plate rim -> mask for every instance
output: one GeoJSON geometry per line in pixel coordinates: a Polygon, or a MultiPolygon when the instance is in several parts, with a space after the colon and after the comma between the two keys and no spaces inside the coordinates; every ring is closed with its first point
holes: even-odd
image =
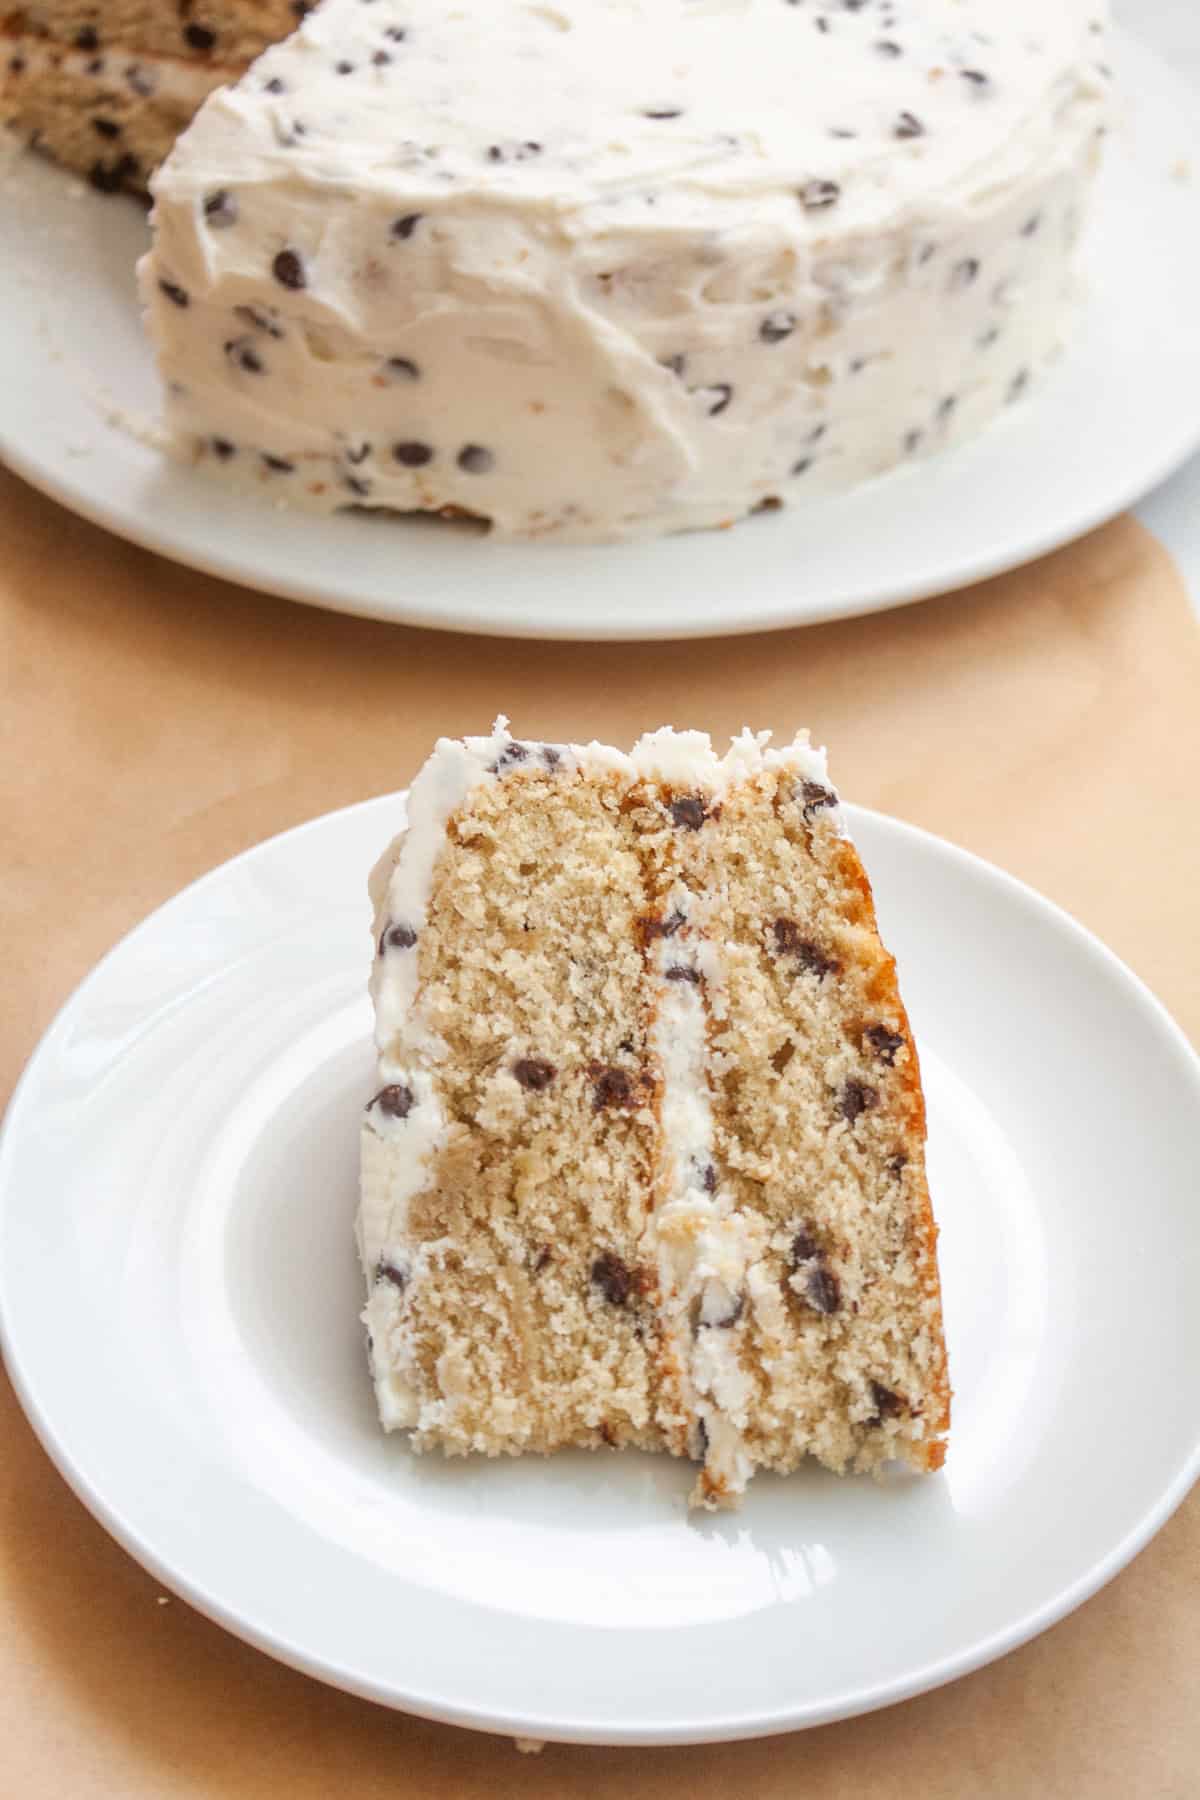
{"type": "MultiPolygon", "coordinates": [[[[414,629],[446,631],[485,639],[593,643],[682,642],[790,630],[889,611],[976,586],[1042,558],[1138,504],[1200,451],[1200,407],[1182,408],[1169,433],[1158,432],[1156,453],[1145,457],[1136,470],[1092,487],[1088,500],[1064,505],[1057,521],[1016,540],[991,522],[984,542],[950,566],[928,567],[898,582],[860,577],[849,591],[827,582],[822,598],[802,601],[799,579],[793,597],[695,623],[686,614],[650,622],[601,617],[594,602],[586,625],[575,622],[569,612],[545,617],[509,597],[502,617],[475,610],[460,597],[479,575],[466,567],[454,581],[457,598],[421,598],[422,572],[410,583],[405,563],[397,558],[389,586],[335,594],[301,570],[273,571],[270,551],[226,551],[220,534],[192,544],[188,522],[162,527],[155,507],[123,496],[107,505],[92,493],[81,464],[42,456],[0,419],[0,460],[28,485],[94,526],[182,568],[292,603],[414,629]]],[[[1180,115],[1194,120],[1191,89],[1162,54],[1122,25],[1113,32],[1118,56],[1135,64],[1122,85],[1127,96],[1139,90],[1137,75],[1152,71],[1158,94],[1172,98],[1180,115]]],[[[1000,419],[977,437],[914,468],[895,469],[872,483],[813,504],[819,509],[892,483],[903,500],[903,483],[922,478],[933,488],[950,462],[1005,428],[1000,419]]],[[[639,544],[610,546],[536,545],[538,556],[558,557],[563,586],[574,579],[570,560],[575,549],[607,549],[624,564],[589,577],[595,584],[633,572],[639,544]]],[[[488,582],[510,593],[521,573],[503,574],[503,556],[530,550],[529,544],[498,541],[489,548],[488,582]]],[[[802,554],[804,511],[796,508],[786,522],[796,535],[779,549],[777,561],[802,554]]],[[[728,570],[728,584],[744,593],[759,585],[753,558],[728,570]]],[[[173,484],[205,481],[197,472],[162,459],[165,478],[173,484]]],[[[709,534],[693,532],[677,540],[702,549],[709,534]]],[[[1188,141],[1200,157],[1200,138],[1193,122],[1188,141]]],[[[265,500],[252,503],[265,519],[275,516],[265,500]]],[[[285,509],[284,518],[305,519],[303,509],[285,509]]],[[[1031,412],[1044,403],[1045,391],[1030,398],[1031,412]]],[[[653,569],[642,578],[653,587],[653,569]]]]}
{"type": "MultiPolygon", "coordinates": [[[[504,1715],[365,1678],[266,1629],[225,1601],[203,1590],[148,1543],[75,1461],[61,1429],[38,1402],[35,1378],[18,1353],[6,1304],[6,1278],[0,1265],[0,1354],[25,1417],[59,1476],[104,1530],[165,1588],[250,1646],[303,1674],[364,1699],[435,1721],[500,1735],[566,1743],[641,1746],[732,1742],[799,1730],[883,1709],[968,1675],[1025,1644],[1073,1612],[1121,1572],[1167,1523],[1200,1477],[1200,1434],[1186,1452],[1174,1477],[1124,1536],[1072,1582],[1015,1621],[959,1652],[935,1659],[879,1685],[848,1690],[823,1701],[714,1719],[704,1726],[669,1720],[631,1725],[504,1715]]],[[[1058,932],[1064,932],[1092,957],[1130,1003],[1140,1007],[1187,1072],[1200,1099],[1200,1056],[1159,997],[1111,948],[1063,907],[999,866],[930,830],[887,813],[845,802],[852,835],[860,821],[902,840],[910,837],[1058,932]]],[[[373,797],[314,816],[241,850],[193,879],[133,924],[94,964],[67,996],[37,1041],[13,1089],[0,1126],[0,1223],[13,1204],[9,1168],[18,1131],[48,1058],[96,982],[136,937],[184,898],[223,879],[265,850],[318,833],[327,822],[360,813],[404,806],[407,789],[373,797]]]]}

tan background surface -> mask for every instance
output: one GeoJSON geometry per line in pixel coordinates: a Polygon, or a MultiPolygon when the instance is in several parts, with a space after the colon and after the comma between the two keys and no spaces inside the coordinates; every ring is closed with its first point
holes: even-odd
{"type": "MultiPolygon", "coordinates": [[[[833,772],[846,796],[913,820],[979,851],[1051,894],[1112,944],[1200,1037],[1200,938],[1197,934],[1200,636],[1169,560],[1139,527],[1125,519],[1030,569],[968,593],[874,619],[776,636],[683,645],[541,646],[423,634],[322,614],[215,583],[103,536],[0,472],[0,925],[7,962],[0,1013],[0,1102],[57,1006],[112,940],[191,878],[263,836],[333,807],[406,784],[436,734],[483,730],[504,709],[520,735],[625,740],[665,721],[726,734],[746,723],[788,734],[800,722],[833,747],[833,772]]],[[[51,1469],[0,1377],[0,1797],[173,1800],[200,1795],[318,1797],[569,1795],[894,1796],[1195,1796],[1200,1790],[1200,1503],[1194,1497],[1134,1565],[1081,1611],[1023,1650],[954,1686],[870,1718],[754,1744],[663,1751],[548,1748],[540,1758],[520,1758],[508,1743],[387,1713],[284,1670],[172,1600],[107,1538],[51,1469]]]]}

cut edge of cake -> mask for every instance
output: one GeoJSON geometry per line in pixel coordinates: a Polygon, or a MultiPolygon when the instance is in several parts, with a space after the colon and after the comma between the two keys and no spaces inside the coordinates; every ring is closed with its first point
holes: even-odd
{"type": "Polygon", "coordinates": [[[491,1454],[630,1444],[699,1461],[694,1504],[735,1505],[755,1467],[790,1470],[811,1454],[833,1470],[869,1470],[898,1459],[924,1471],[942,1465],[950,1410],[933,1219],[924,1172],[925,1113],[917,1058],[890,957],[879,942],[869,882],[848,837],[822,754],[802,734],[785,750],[745,731],[720,758],[702,733],[653,732],[627,756],[606,747],[521,743],[499,719],[491,737],[440,741],[409,795],[408,826],[373,871],[378,1084],[364,1116],[359,1246],[369,1290],[365,1318],[381,1422],[424,1449],[491,1454]]]}

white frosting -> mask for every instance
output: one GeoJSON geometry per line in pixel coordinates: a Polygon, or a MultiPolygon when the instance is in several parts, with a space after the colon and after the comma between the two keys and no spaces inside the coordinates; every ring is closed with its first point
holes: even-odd
{"type": "Polygon", "coordinates": [[[838,490],[975,431],[1025,388],[1060,342],[1070,259],[1106,107],[1102,0],[872,0],[854,9],[816,0],[459,0],[326,0],[287,43],[269,50],[239,83],[212,96],[154,180],[156,240],[141,277],[178,445],[226,474],[296,504],[428,509],[451,505],[491,519],[500,535],[599,540],[728,522],[765,500],[838,490]],[[272,272],[279,252],[292,252],[285,285],[272,272]]]}
{"type": "Polygon", "coordinates": [[[0,90],[18,97],[24,81],[32,82],[52,71],[66,75],[81,92],[94,87],[98,96],[106,92],[127,90],[139,98],[169,101],[188,114],[197,109],[213,90],[237,75],[235,71],[142,51],[115,50],[107,46],[90,52],[66,47],[50,39],[19,35],[2,40],[3,58],[0,63],[0,90]]]}

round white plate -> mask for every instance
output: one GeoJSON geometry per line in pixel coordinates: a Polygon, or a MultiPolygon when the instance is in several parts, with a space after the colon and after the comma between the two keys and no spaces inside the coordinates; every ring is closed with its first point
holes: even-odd
{"type": "Polygon", "coordinates": [[[1181,463],[1200,442],[1200,336],[1194,319],[1200,272],[1195,180],[1200,178],[1200,136],[1193,93],[1142,46],[1123,41],[1118,66],[1127,114],[1112,144],[1084,257],[1089,309],[1068,355],[1037,393],[976,442],[844,496],[747,521],[730,532],[697,534],[628,547],[497,545],[436,522],[309,516],[218,490],[210,479],[168,461],[129,425],[154,419],[157,383],[138,319],[132,271],[148,232],[137,206],[106,200],[32,157],[22,158],[0,189],[0,455],[31,482],[97,523],[175,560],[284,596],[385,619],[483,633],[569,638],[669,638],[783,627],[867,612],[964,585],[1039,555],[1131,505],[1181,463]]]}
{"type": "Polygon", "coordinates": [[[498,1462],[419,1459],[378,1428],[365,1366],[354,1239],[358,1114],[374,1073],[365,985],[370,948],[362,874],[403,818],[398,796],[315,820],[219,868],[137,927],[95,970],[49,1030],[13,1099],[0,1148],[0,1336],[18,1393],[51,1457],[98,1519],[169,1587],[268,1653],[359,1694],[445,1720],[547,1739],[678,1743],[759,1734],[846,1717],[942,1683],[995,1657],[1057,1620],[1118,1571],[1171,1514],[1200,1467],[1200,1212],[1200,1065],[1159,1005],[1105,949],[1047,902],[987,865],[899,822],[850,808],[922,1048],[955,1405],[950,1456],[940,1476],[840,1481],[817,1469],[755,1480],[740,1514],[688,1517],[689,1467],[631,1452],[498,1462]]]}

